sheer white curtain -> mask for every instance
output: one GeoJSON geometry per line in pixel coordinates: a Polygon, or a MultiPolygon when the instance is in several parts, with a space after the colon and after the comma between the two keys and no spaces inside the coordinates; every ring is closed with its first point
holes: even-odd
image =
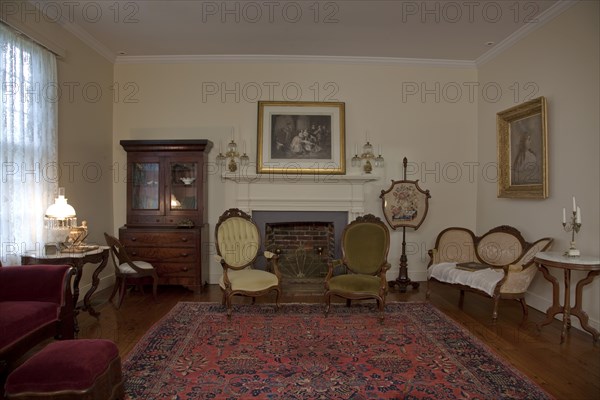
{"type": "Polygon", "coordinates": [[[58,184],[57,143],[57,117],[58,95],[56,59],[55,55],[37,44],[21,36],[0,22],[0,89],[2,98],[0,104],[0,163],[1,167],[0,184],[0,226],[1,260],[4,265],[19,264],[21,252],[43,248],[44,240],[43,215],[48,205],[52,202],[58,184]]]}

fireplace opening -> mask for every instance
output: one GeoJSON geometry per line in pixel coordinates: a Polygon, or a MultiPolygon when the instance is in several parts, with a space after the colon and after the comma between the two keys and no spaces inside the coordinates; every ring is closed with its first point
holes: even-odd
{"type": "Polygon", "coordinates": [[[265,249],[279,255],[279,266],[284,282],[295,283],[308,283],[323,282],[328,270],[328,262],[335,257],[335,234],[333,222],[313,221],[294,221],[288,222],[267,223],[265,227],[265,249]]]}
{"type": "MultiPolygon", "coordinates": [[[[348,222],[348,211],[290,211],[268,210],[253,210],[252,217],[258,226],[262,241],[261,251],[268,250],[279,254],[278,266],[281,272],[284,289],[287,294],[302,296],[306,295],[322,294],[324,287],[324,279],[328,270],[328,261],[341,258],[340,236],[348,222]]],[[[266,268],[266,261],[265,257],[260,257],[257,264],[258,268],[266,268]]]]}

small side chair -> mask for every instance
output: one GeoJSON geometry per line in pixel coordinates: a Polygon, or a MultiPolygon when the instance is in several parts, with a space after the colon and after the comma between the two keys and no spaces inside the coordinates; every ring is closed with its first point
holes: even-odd
{"type": "Polygon", "coordinates": [[[342,233],[341,239],[342,259],[330,261],[328,273],[325,280],[325,287],[326,313],[330,311],[331,297],[335,295],[346,299],[349,307],[352,300],[375,299],[382,318],[385,306],[385,300],[388,289],[386,272],[391,267],[387,260],[390,244],[390,235],[387,227],[378,217],[368,214],[358,218],[345,227],[342,233]],[[334,275],[339,266],[343,266],[346,273],[334,275]]]}
{"type": "Polygon", "coordinates": [[[264,255],[269,261],[272,271],[263,270],[253,267],[259,255],[261,243],[258,227],[248,214],[236,208],[232,208],[224,212],[219,219],[215,229],[216,248],[217,254],[215,258],[221,265],[224,271],[219,283],[223,294],[223,303],[227,308],[227,315],[231,317],[232,307],[232,297],[238,295],[252,297],[253,304],[257,297],[265,295],[273,291],[276,291],[276,307],[279,308],[279,300],[281,293],[281,276],[278,266],[278,256],[271,252],[265,251],[264,255]]]}
{"type": "Polygon", "coordinates": [[[116,280],[114,288],[108,302],[112,302],[115,295],[119,291],[119,297],[116,305],[117,309],[121,307],[125,294],[127,284],[134,284],[139,286],[142,291],[142,283],[150,278],[152,281],[154,301],[157,299],[157,294],[158,276],[156,270],[153,265],[145,261],[133,261],[126,252],[124,247],[118,239],[104,232],[105,239],[110,249],[112,260],[115,267],[115,274],[116,280]]]}

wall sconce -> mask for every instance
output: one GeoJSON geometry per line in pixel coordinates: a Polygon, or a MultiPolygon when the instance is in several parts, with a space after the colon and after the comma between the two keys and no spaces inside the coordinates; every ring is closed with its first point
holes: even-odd
{"type": "Polygon", "coordinates": [[[220,151],[216,158],[217,163],[222,167],[227,163],[227,167],[230,172],[236,172],[238,168],[238,161],[235,160],[239,158],[239,162],[241,166],[245,166],[249,165],[249,157],[246,153],[245,148],[245,141],[244,144],[244,151],[241,157],[237,149],[237,145],[233,139],[227,146],[227,150],[225,154],[220,151]]]}
{"type": "Polygon", "coordinates": [[[355,156],[351,159],[351,163],[352,167],[362,167],[364,173],[369,174],[373,171],[373,163],[376,168],[380,168],[384,166],[384,159],[381,154],[381,147],[379,147],[379,155],[376,157],[374,153],[372,144],[368,140],[363,147],[363,152],[358,156],[358,148],[356,147],[356,152],[355,156]]]}

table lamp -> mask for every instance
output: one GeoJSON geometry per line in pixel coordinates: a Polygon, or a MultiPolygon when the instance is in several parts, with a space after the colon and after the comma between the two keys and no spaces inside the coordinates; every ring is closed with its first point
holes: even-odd
{"type": "Polygon", "coordinates": [[[65,241],[71,229],[77,227],[77,220],[76,213],[73,207],[69,205],[65,196],[65,188],[60,186],[55,202],[48,207],[44,216],[44,224],[53,240],[46,244],[46,251],[48,254],[48,248],[53,246],[60,250],[60,244],[65,241]],[[55,239],[60,238],[60,240],[55,239]]]}

